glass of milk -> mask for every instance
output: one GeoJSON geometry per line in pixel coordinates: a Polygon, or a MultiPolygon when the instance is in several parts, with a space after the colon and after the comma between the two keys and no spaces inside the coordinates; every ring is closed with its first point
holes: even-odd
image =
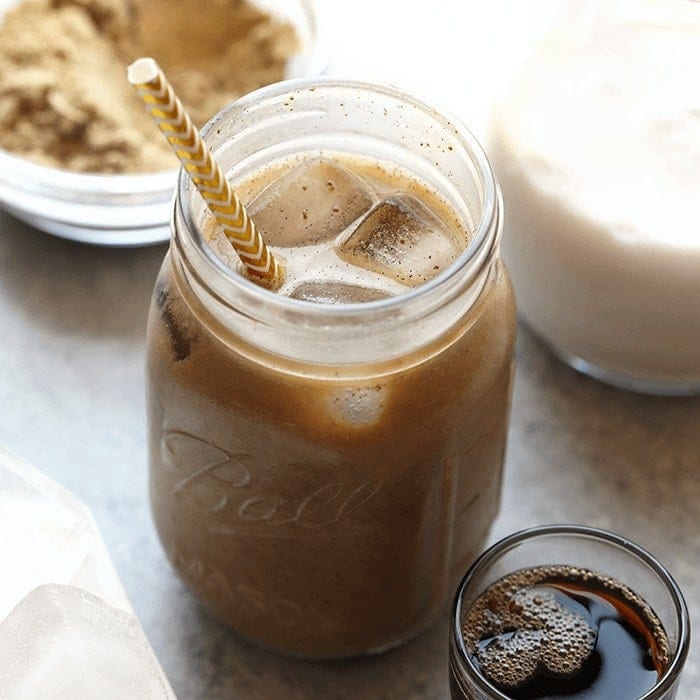
{"type": "Polygon", "coordinates": [[[521,315],[563,360],[579,370],[608,383],[640,392],[675,395],[700,393],[700,72],[700,2],[693,0],[603,0],[571,3],[570,15],[543,40],[496,110],[491,124],[490,149],[492,164],[502,186],[506,204],[504,254],[514,282],[521,315]]]}

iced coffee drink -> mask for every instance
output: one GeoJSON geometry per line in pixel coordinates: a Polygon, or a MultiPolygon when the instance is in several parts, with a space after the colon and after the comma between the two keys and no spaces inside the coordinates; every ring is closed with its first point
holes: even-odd
{"type": "Polygon", "coordinates": [[[150,315],[148,365],[152,508],[166,553],[188,585],[216,616],[245,636],[271,648],[306,657],[328,658],[377,652],[403,642],[423,630],[446,605],[460,575],[483,545],[498,507],[512,375],[514,305],[509,279],[499,259],[500,204],[496,186],[481,149],[464,129],[400,93],[367,85],[321,81],[274,86],[230,107],[209,125],[207,138],[269,246],[285,265],[284,286],[273,292],[244,279],[224,237],[217,237],[204,207],[183,177],[176,201],[173,244],[159,276],[150,315]]]}
{"type": "Polygon", "coordinates": [[[481,556],[465,576],[456,598],[450,647],[450,683],[452,700],[523,700],[565,698],[580,700],[668,700],[675,697],[689,645],[688,611],[682,596],[670,574],[651,555],[627,540],[608,532],[580,526],[546,526],[508,536],[481,556]]]}

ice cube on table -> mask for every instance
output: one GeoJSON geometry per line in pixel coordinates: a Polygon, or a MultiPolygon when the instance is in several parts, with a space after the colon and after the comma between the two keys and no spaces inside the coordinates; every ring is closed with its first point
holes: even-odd
{"type": "Polygon", "coordinates": [[[105,601],[74,586],[47,584],[37,588],[24,598],[0,624],[0,657],[2,664],[0,675],[0,697],[6,700],[43,698],[60,699],[86,698],[133,699],[162,699],[175,697],[134,615],[109,605],[105,601]]]}
{"type": "Polygon", "coordinates": [[[360,222],[347,239],[338,245],[336,252],[341,259],[349,263],[384,275],[410,287],[415,287],[434,277],[447,267],[462,251],[463,247],[459,245],[454,235],[440,219],[418,199],[409,194],[396,194],[377,204],[360,222]]]}
{"type": "Polygon", "coordinates": [[[52,480],[0,446],[0,531],[4,535],[0,541],[0,696],[3,700],[97,698],[175,698],[133,612],[89,510],[82,502],[52,480]]]}
{"type": "Polygon", "coordinates": [[[268,245],[286,247],[315,244],[333,240],[372,206],[375,200],[372,190],[360,177],[339,165],[321,158],[305,162],[289,170],[266,187],[247,207],[250,215],[268,245]]]}
{"type": "Polygon", "coordinates": [[[0,532],[6,533],[0,540],[0,560],[3,564],[0,579],[0,621],[4,618],[26,594],[43,583],[73,584],[104,599],[110,605],[127,610],[131,608],[94,521],[87,507],[78,499],[42,473],[11,454],[0,446],[0,532]]]}
{"type": "Polygon", "coordinates": [[[296,299],[322,304],[341,304],[364,303],[387,298],[391,295],[381,290],[333,281],[307,281],[296,287],[289,296],[296,299]]]}

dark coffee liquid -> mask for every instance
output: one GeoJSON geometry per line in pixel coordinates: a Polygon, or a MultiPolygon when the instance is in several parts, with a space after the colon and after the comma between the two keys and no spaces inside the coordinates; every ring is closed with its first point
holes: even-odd
{"type": "Polygon", "coordinates": [[[503,693],[514,700],[567,697],[579,700],[636,700],[653,687],[667,667],[669,655],[668,638],[658,618],[646,602],[618,581],[594,572],[563,566],[552,566],[518,571],[492,584],[470,609],[463,622],[463,635],[474,666],[503,693]]]}

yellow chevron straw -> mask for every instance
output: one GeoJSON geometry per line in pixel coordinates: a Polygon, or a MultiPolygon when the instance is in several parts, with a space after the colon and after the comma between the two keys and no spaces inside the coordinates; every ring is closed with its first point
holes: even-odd
{"type": "Polygon", "coordinates": [[[173,151],[202,196],[211,212],[238,254],[250,277],[267,287],[278,288],[284,279],[284,269],[269,250],[246,211],[213,158],[210,150],[203,140],[158,64],[151,58],[141,58],[132,63],[128,70],[128,79],[146,105],[150,114],[168,141],[173,151]]]}

